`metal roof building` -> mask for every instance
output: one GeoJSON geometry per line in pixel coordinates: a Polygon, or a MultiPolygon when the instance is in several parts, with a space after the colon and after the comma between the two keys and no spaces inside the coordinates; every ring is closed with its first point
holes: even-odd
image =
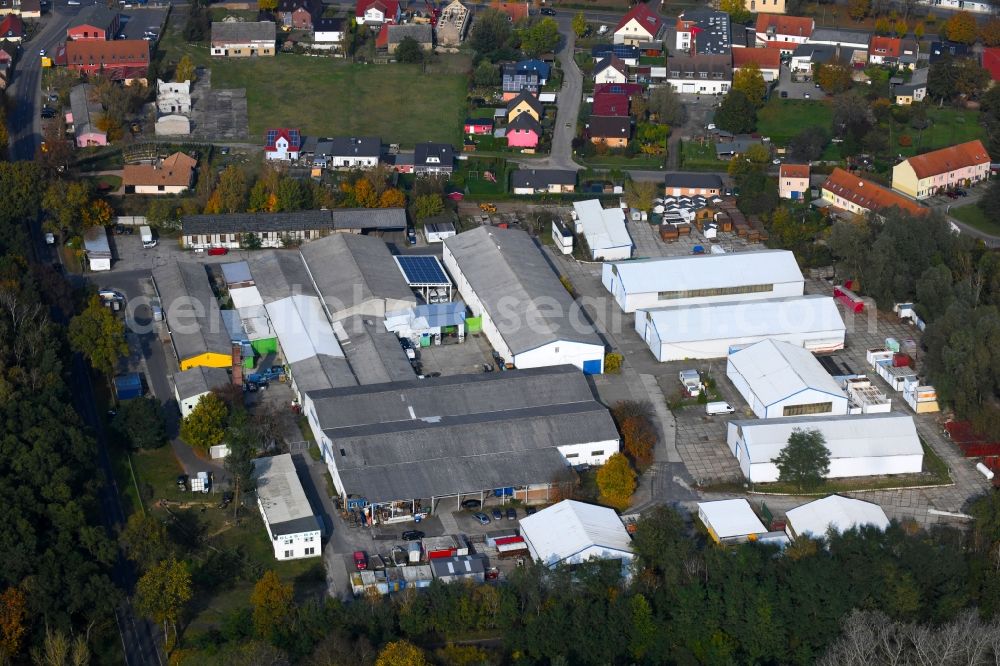
{"type": "Polygon", "coordinates": [[[222,388],[232,383],[226,370],[219,368],[209,368],[201,366],[173,374],[174,391],[182,418],[187,416],[194,408],[203,396],[216,389],[222,388]]]}
{"type": "Polygon", "coordinates": [[[604,344],[580,307],[569,294],[534,241],[523,231],[480,227],[444,241],[443,262],[455,280],[459,292],[474,316],[481,316],[483,330],[494,349],[508,362],[519,368],[542,367],[570,363],[591,375],[603,372],[604,344]]]}
{"type": "Polygon", "coordinates": [[[840,386],[809,351],[788,343],[767,339],[729,354],[726,374],[757,416],[763,419],[779,417],[806,416],[832,416],[848,414],[848,398],[840,386]]]}
{"type": "Polygon", "coordinates": [[[222,319],[218,302],[212,289],[204,264],[190,262],[169,262],[153,269],[153,280],[167,323],[173,347],[181,370],[199,366],[224,368],[232,366],[232,345],[222,319]]]}
{"type": "Polygon", "coordinates": [[[623,262],[605,263],[602,270],[602,282],[624,311],[628,313],[641,309],[710,303],[766,299],[791,296],[801,296],[804,292],[804,279],[792,252],[784,250],[763,250],[717,255],[694,255],[623,262]]]}
{"type": "Polygon", "coordinates": [[[772,461],[787,446],[789,437],[796,430],[817,430],[823,434],[830,457],[829,478],[836,478],[918,473],[922,471],[923,451],[912,416],[900,413],[878,413],[827,417],[774,418],[761,420],[737,420],[728,423],[727,442],[745,477],[752,482],[773,482],[778,480],[778,470],[772,461]]]}
{"type": "Polygon", "coordinates": [[[455,376],[316,391],[305,396],[304,410],[340,496],[365,498],[370,502],[385,502],[404,499],[437,499],[454,496],[476,495],[503,487],[527,491],[532,487],[546,488],[555,476],[572,464],[601,464],[619,449],[618,433],[607,409],[595,400],[585,376],[569,366],[455,376]]]}
{"type": "Polygon", "coordinates": [[[376,237],[348,234],[336,234],[302,246],[300,252],[306,269],[333,321],[356,315],[384,317],[386,310],[396,310],[416,304],[416,298],[398,269],[385,242],[376,237]]]}
{"type": "Polygon", "coordinates": [[[735,348],[751,345],[764,339],[774,339],[803,347],[813,352],[838,350],[844,347],[846,328],[838,307],[832,298],[820,294],[772,299],[714,303],[685,307],[673,307],[636,311],[635,328],[659,361],[724,357],[735,348]]]}
{"type": "Polygon", "coordinates": [[[565,500],[520,520],[520,529],[533,559],[550,567],[576,564],[593,559],[616,559],[622,562],[623,573],[627,573],[630,564],[634,556],[631,547],[631,539],[621,520],[613,509],[570,500],[565,500]]]}
{"type": "Polygon", "coordinates": [[[786,512],[786,533],[793,539],[804,536],[812,538],[824,538],[830,529],[840,533],[868,525],[883,531],[889,527],[890,522],[883,509],[876,504],[852,498],[833,495],[807,503],[786,512]]]}
{"type": "Polygon", "coordinates": [[[612,261],[632,258],[633,243],[626,228],[624,211],[619,207],[604,209],[598,199],[573,203],[574,210],[583,228],[583,233],[591,253],[592,259],[596,261],[603,260],[612,261]]]}
{"type": "Polygon", "coordinates": [[[722,544],[731,544],[757,540],[767,533],[767,529],[753,510],[746,499],[729,499],[698,503],[698,516],[715,542],[722,544]]]}
{"type": "Polygon", "coordinates": [[[321,525],[314,513],[297,474],[291,453],[271,457],[259,458],[253,461],[253,475],[257,485],[258,506],[270,536],[276,559],[283,560],[322,556],[321,540],[322,532],[321,525]]]}

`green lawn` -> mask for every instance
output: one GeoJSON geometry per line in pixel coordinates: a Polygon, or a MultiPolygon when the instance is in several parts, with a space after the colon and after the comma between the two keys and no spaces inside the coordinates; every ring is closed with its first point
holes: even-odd
{"type": "Polygon", "coordinates": [[[819,126],[829,131],[832,124],[832,108],[828,103],[820,101],[784,99],[773,97],[758,113],[757,131],[764,136],[768,136],[777,145],[783,146],[804,129],[819,126]]]}
{"type": "Polygon", "coordinates": [[[323,136],[377,135],[386,143],[399,143],[406,149],[421,141],[439,141],[459,145],[466,108],[468,58],[464,56],[441,56],[424,72],[419,65],[388,64],[384,65],[353,64],[340,59],[280,53],[275,58],[236,59],[210,58],[206,44],[188,44],[182,37],[183,18],[179,14],[172,20],[160,43],[161,71],[170,72],[183,55],[189,55],[195,63],[211,68],[212,88],[245,88],[247,92],[250,137],[261,142],[268,127],[297,127],[306,135],[323,136]]]}
{"type": "Polygon", "coordinates": [[[950,215],[962,222],[978,230],[988,234],[1000,236],[1000,222],[988,219],[985,213],[976,204],[972,204],[950,209],[950,215]]]}
{"type": "Polygon", "coordinates": [[[948,108],[932,108],[927,111],[931,125],[925,130],[915,130],[909,127],[893,128],[893,144],[890,148],[906,157],[922,152],[941,148],[985,137],[984,129],[979,121],[979,112],[975,110],[948,108]],[[899,146],[898,138],[904,133],[911,137],[913,145],[906,147],[899,146]]]}
{"type": "Polygon", "coordinates": [[[724,170],[728,165],[717,159],[714,145],[710,140],[703,143],[691,140],[680,141],[681,146],[680,165],[687,170],[724,170]]]}

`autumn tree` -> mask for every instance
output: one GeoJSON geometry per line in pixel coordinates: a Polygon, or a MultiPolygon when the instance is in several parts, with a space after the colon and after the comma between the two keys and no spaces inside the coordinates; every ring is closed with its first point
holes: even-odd
{"type": "Polygon", "coordinates": [[[918,22],[914,27],[913,33],[916,39],[918,40],[922,39],[926,31],[925,26],[923,22],[918,22]]]}
{"type": "Polygon", "coordinates": [[[353,193],[357,208],[376,208],[378,203],[378,197],[369,181],[364,178],[360,178],[353,184],[353,193]]]}
{"type": "Polygon", "coordinates": [[[269,445],[273,439],[266,427],[258,427],[260,422],[265,422],[266,414],[262,411],[258,411],[260,421],[251,417],[240,400],[233,406],[226,435],[227,446],[229,451],[224,461],[225,470],[232,476],[235,498],[233,510],[234,519],[237,518],[243,495],[255,489],[256,485],[253,473],[253,462],[258,456],[259,450],[269,445]]]}
{"type": "Polygon", "coordinates": [[[230,213],[241,212],[245,210],[247,188],[245,175],[242,169],[234,164],[230,164],[222,172],[219,177],[215,192],[213,194],[213,199],[217,199],[216,208],[212,213],[230,213]]]}
{"type": "Polygon", "coordinates": [[[177,82],[194,82],[195,78],[195,66],[190,56],[185,54],[181,58],[175,68],[174,79],[177,82]]]}
{"type": "Polygon", "coordinates": [[[732,89],[742,92],[753,105],[758,108],[762,106],[765,100],[767,85],[757,63],[750,63],[747,65],[743,66],[733,74],[733,78],[732,89]]]}
{"type": "Polygon", "coordinates": [[[888,35],[892,26],[888,17],[880,17],[875,20],[874,27],[876,33],[880,35],[888,35]]]}
{"type": "Polygon", "coordinates": [[[406,204],[405,194],[399,188],[388,188],[379,196],[378,205],[379,208],[404,208],[406,204]]]}
{"type": "Polygon", "coordinates": [[[183,419],[180,429],[180,437],[191,446],[206,452],[213,446],[220,444],[224,437],[228,411],[226,405],[215,392],[202,396],[193,410],[183,419]]]}
{"type": "Polygon", "coordinates": [[[431,664],[422,650],[408,641],[404,640],[399,640],[387,644],[379,653],[374,666],[430,666],[431,664]]]}
{"type": "Polygon", "coordinates": [[[849,0],[848,5],[848,13],[851,18],[859,22],[865,18],[869,13],[871,9],[871,0],[849,0]]]}
{"type": "Polygon", "coordinates": [[[48,184],[41,199],[42,206],[48,213],[59,231],[63,231],[71,235],[79,235],[82,230],[83,209],[90,204],[91,197],[91,189],[86,183],[77,181],[71,182],[55,180],[48,184]]]}
{"type": "Polygon", "coordinates": [[[572,29],[577,37],[583,37],[587,32],[588,28],[587,21],[582,11],[580,11],[572,18],[572,29]]]}
{"type": "Polygon", "coordinates": [[[21,589],[14,587],[8,587],[0,596],[0,663],[7,664],[13,662],[20,651],[26,629],[27,607],[25,594],[21,589]]]}
{"type": "Polygon", "coordinates": [[[838,94],[847,90],[852,86],[852,72],[847,66],[839,64],[821,64],[816,68],[815,79],[823,91],[829,94],[838,94]]]}
{"type": "Polygon", "coordinates": [[[654,200],[659,192],[659,189],[654,181],[638,181],[630,179],[626,181],[624,191],[626,203],[631,207],[643,211],[650,211],[653,206],[654,200]]]}
{"type": "Polygon", "coordinates": [[[61,630],[47,627],[45,633],[42,644],[31,650],[32,662],[37,666],[87,666],[91,659],[91,652],[85,635],[69,636],[61,630]]]}
{"type": "Polygon", "coordinates": [[[600,494],[601,501],[617,509],[624,509],[628,507],[632,495],[636,487],[636,474],[630,465],[627,458],[622,453],[616,453],[609,458],[606,463],[597,470],[597,484],[600,494]]]}
{"type": "Polygon", "coordinates": [[[746,9],[744,0],[721,0],[720,6],[720,10],[729,14],[730,18],[733,23],[745,23],[751,18],[751,12],[746,9]]]}
{"type": "Polygon", "coordinates": [[[418,196],[414,201],[413,210],[414,219],[421,220],[439,215],[444,211],[444,207],[441,195],[437,194],[427,194],[418,196]]]}
{"type": "Polygon", "coordinates": [[[260,637],[270,641],[278,631],[290,624],[293,613],[293,589],[291,584],[281,582],[274,570],[268,570],[257,582],[251,595],[251,604],[253,611],[253,622],[255,630],[260,637]]]}
{"type": "Polygon", "coordinates": [[[652,464],[654,456],[654,448],[658,438],[654,424],[646,417],[642,415],[631,415],[621,423],[620,428],[624,452],[640,470],[652,464]]]}
{"type": "Polygon", "coordinates": [[[258,0],[258,9],[261,11],[265,11],[269,12],[277,9],[278,0],[258,0]]]}
{"type": "Polygon", "coordinates": [[[69,322],[68,335],[71,347],[85,357],[93,368],[109,377],[115,372],[120,358],[128,354],[128,347],[124,333],[125,329],[123,321],[114,315],[109,308],[105,308],[97,295],[91,297],[86,308],[69,322]]]}
{"type": "Polygon", "coordinates": [[[177,626],[186,603],[192,598],[191,575],[185,562],[172,558],[161,562],[145,573],[138,581],[136,587],[136,607],[142,614],[163,625],[166,644],[171,645],[167,627],[172,627],[175,642],[178,636],[177,626]]]}
{"type": "Polygon", "coordinates": [[[907,23],[904,19],[900,18],[895,22],[894,27],[894,31],[897,37],[902,38],[906,36],[909,31],[909,27],[907,23]]]}
{"type": "Polygon", "coordinates": [[[953,14],[945,23],[943,27],[947,38],[951,41],[967,44],[975,43],[978,32],[978,27],[975,19],[972,14],[966,11],[960,11],[953,14]]]}
{"type": "Polygon", "coordinates": [[[789,437],[788,443],[772,461],[779,469],[779,481],[794,484],[799,491],[812,489],[822,484],[829,471],[830,453],[825,444],[825,438],[819,430],[804,430],[796,428],[789,437]]]}
{"type": "Polygon", "coordinates": [[[1000,18],[992,18],[984,23],[980,30],[980,36],[985,46],[990,47],[1000,46],[1000,18]]]}

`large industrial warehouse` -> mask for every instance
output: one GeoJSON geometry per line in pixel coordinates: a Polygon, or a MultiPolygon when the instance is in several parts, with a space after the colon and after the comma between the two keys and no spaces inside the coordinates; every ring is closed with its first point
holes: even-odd
{"type": "Polygon", "coordinates": [[[726,374],[757,416],[763,419],[780,417],[845,415],[848,411],[848,398],[840,386],[809,351],[787,343],[768,339],[731,353],[728,358],[726,374]]]}
{"type": "Polygon", "coordinates": [[[813,295],[741,302],[714,303],[690,307],[673,307],[636,311],[635,328],[658,361],[716,358],[725,357],[735,348],[746,346],[769,338],[800,346],[814,352],[838,350],[844,348],[846,328],[842,317],[833,299],[826,296],[813,295]]]}
{"type": "Polygon", "coordinates": [[[755,420],[736,420],[728,423],[727,442],[745,477],[753,483],[778,481],[778,469],[772,461],[788,443],[788,439],[795,430],[819,430],[823,435],[830,454],[830,468],[827,478],[855,477],[918,473],[922,471],[923,451],[912,416],[898,413],[854,415],[818,418],[808,417],[755,420]]]}
{"type": "Polygon", "coordinates": [[[232,344],[222,319],[218,302],[212,290],[205,267],[201,263],[185,262],[169,262],[153,270],[153,282],[164,312],[172,343],[181,371],[200,366],[223,368],[232,366],[232,344]]]}
{"type": "Polygon", "coordinates": [[[330,470],[334,485],[341,497],[373,503],[417,500],[434,506],[442,497],[482,497],[484,493],[507,487],[516,499],[547,499],[549,485],[572,464],[600,465],[619,450],[619,435],[607,409],[595,400],[585,376],[570,365],[556,367],[447,377],[317,391],[304,396],[303,411],[330,470]]]}
{"type": "Polygon", "coordinates": [[[603,342],[579,305],[565,289],[540,250],[525,231],[480,227],[444,240],[443,262],[455,280],[458,290],[474,317],[482,317],[482,330],[493,347],[507,363],[521,369],[571,364],[590,374],[602,374],[605,348],[603,342]]]}
{"type": "Polygon", "coordinates": [[[716,302],[730,302],[800,296],[804,293],[804,279],[792,252],[784,250],[765,250],[759,251],[712,255],[694,255],[621,262],[605,263],[602,270],[602,282],[626,314],[640,309],[697,305],[716,302]]]}

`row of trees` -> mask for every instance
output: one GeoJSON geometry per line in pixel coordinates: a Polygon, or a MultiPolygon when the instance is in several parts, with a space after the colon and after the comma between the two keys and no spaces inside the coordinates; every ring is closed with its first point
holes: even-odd
{"type": "Polygon", "coordinates": [[[487,9],[477,15],[470,34],[469,43],[478,58],[483,58],[493,63],[505,60],[517,59],[522,52],[531,58],[554,50],[559,42],[558,24],[550,17],[523,19],[513,26],[507,13],[494,9],[487,9]]]}

